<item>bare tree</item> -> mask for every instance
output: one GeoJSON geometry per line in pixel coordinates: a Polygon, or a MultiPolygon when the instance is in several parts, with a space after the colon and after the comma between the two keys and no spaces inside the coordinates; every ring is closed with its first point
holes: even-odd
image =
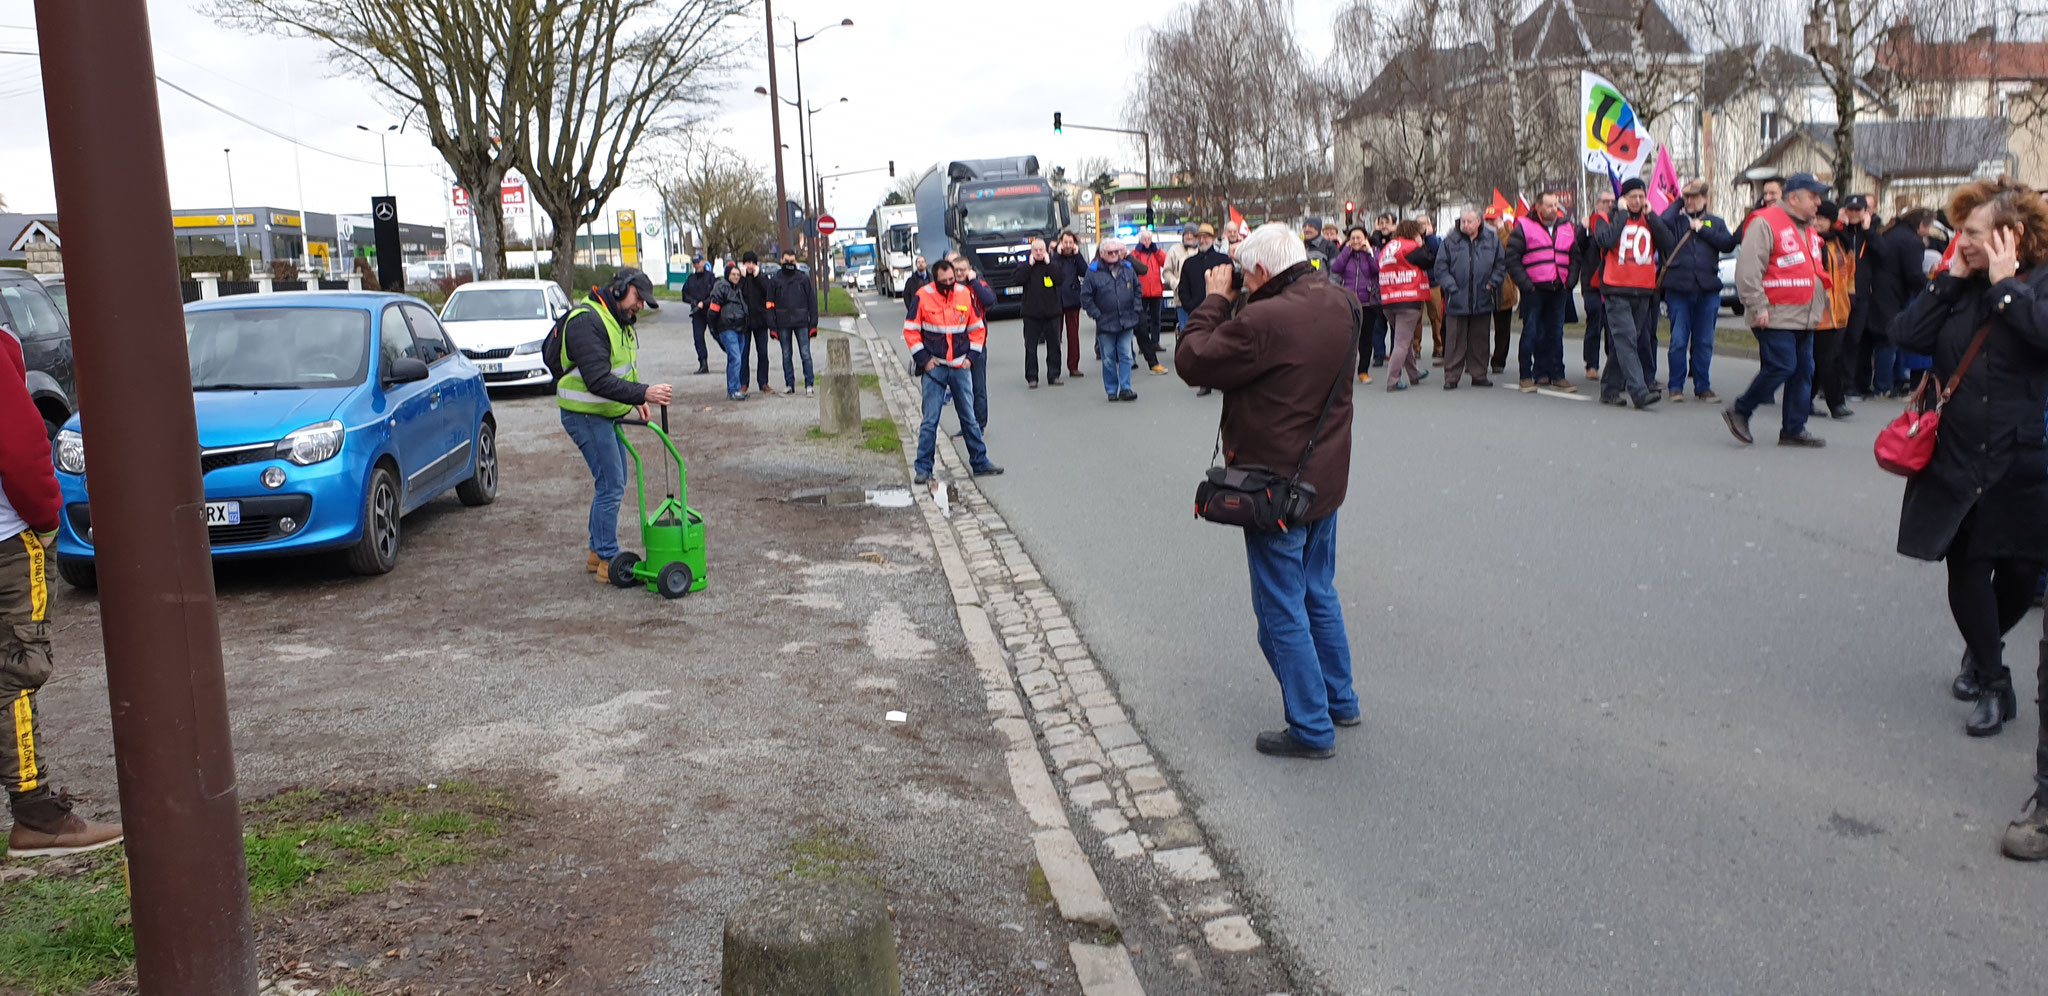
{"type": "Polygon", "coordinates": [[[503,276],[505,227],[497,191],[524,143],[533,67],[534,41],[553,34],[543,28],[557,21],[566,0],[441,0],[435,3],[410,3],[387,0],[217,0],[209,11],[219,21],[250,30],[313,38],[333,47],[329,59],[346,74],[366,80],[382,91],[393,113],[422,120],[432,143],[470,197],[477,221],[484,276],[489,280],[503,276]]]}
{"type": "Polygon", "coordinates": [[[1894,102],[1923,84],[1946,86],[1957,78],[1968,48],[1951,43],[1973,24],[1977,6],[1969,0],[1805,0],[1804,45],[1835,101],[1834,168],[1837,183],[1848,184],[1855,173],[1855,124],[1866,112],[1891,109],[1894,102]]]}
{"type": "Polygon", "coordinates": [[[720,72],[742,39],[727,22],[752,7],[751,0],[578,0],[564,3],[560,15],[531,38],[534,82],[527,135],[519,164],[537,204],[553,222],[556,235],[554,278],[565,287],[572,285],[576,229],[597,219],[608,199],[627,181],[630,161],[643,139],[684,126],[684,114],[703,100],[705,83],[720,72]]]}
{"type": "Polygon", "coordinates": [[[727,147],[707,141],[692,140],[670,154],[659,185],[664,210],[672,210],[679,224],[695,231],[705,253],[731,257],[766,244],[775,229],[774,193],[761,170],[727,147]]]}

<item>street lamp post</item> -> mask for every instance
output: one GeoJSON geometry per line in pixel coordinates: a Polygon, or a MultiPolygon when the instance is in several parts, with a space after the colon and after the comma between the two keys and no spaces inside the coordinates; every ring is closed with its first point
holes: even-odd
{"type": "Polygon", "coordinates": [[[782,154],[782,142],[779,113],[781,101],[777,84],[776,54],[773,38],[773,25],[772,0],[764,0],[768,54],[769,87],[774,161],[776,182],[776,197],[775,208],[779,245],[786,246],[790,244],[787,210],[786,185],[782,154]]]}
{"type": "Polygon", "coordinates": [[[388,161],[388,152],[386,140],[391,132],[398,130],[400,125],[395,123],[380,131],[358,124],[357,129],[376,134],[380,141],[380,158],[382,162],[383,173],[387,196],[391,196],[391,188],[388,161]]]}
{"type": "MultiPolygon", "coordinates": [[[[801,71],[801,45],[836,27],[854,25],[852,19],[844,18],[839,22],[819,29],[806,36],[795,35],[795,21],[791,19],[793,61],[796,76],[798,108],[804,110],[803,85],[801,71]]],[[[811,207],[810,176],[813,171],[808,163],[803,163],[807,222],[814,234],[817,212],[811,207]]],[[[807,239],[814,278],[818,272],[817,239],[813,237],[807,239]]],[[[810,124],[808,112],[800,123],[800,161],[808,156],[803,147],[807,142],[802,134],[810,124]]]]}
{"type": "Polygon", "coordinates": [[[233,254],[239,257],[242,252],[239,233],[239,220],[233,184],[232,171],[231,148],[223,148],[226,167],[227,184],[230,196],[230,210],[229,214],[234,241],[234,247],[233,254]]]}

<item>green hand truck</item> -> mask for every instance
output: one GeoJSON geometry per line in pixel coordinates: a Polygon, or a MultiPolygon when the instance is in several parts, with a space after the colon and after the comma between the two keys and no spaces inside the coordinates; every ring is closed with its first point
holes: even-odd
{"type": "Polygon", "coordinates": [[[668,408],[660,407],[659,425],[640,419],[622,418],[615,421],[615,432],[633,459],[639,496],[642,545],[646,552],[645,558],[631,552],[621,552],[609,565],[609,578],[616,587],[625,588],[642,585],[670,600],[704,589],[708,583],[704,522],[700,514],[687,504],[686,468],[668,432],[668,408]],[[662,446],[662,485],[668,488],[665,498],[650,511],[643,458],[624,430],[628,426],[643,426],[650,430],[662,446]],[[676,471],[671,478],[668,468],[672,461],[676,471]]]}

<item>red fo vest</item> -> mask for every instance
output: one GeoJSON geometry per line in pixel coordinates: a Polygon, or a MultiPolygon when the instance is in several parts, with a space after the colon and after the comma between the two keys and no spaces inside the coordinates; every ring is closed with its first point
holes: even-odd
{"type": "Polygon", "coordinates": [[[1556,220],[1555,235],[1531,214],[1517,220],[1525,240],[1525,249],[1522,262],[1530,281],[1537,285],[1560,283],[1565,280],[1569,272],[1571,252],[1575,237],[1574,224],[1560,213],[1556,220]]]}
{"type": "Polygon", "coordinates": [[[1419,243],[1397,238],[1389,240],[1381,250],[1379,259],[1381,304],[1388,305],[1420,302],[1430,298],[1427,277],[1423,270],[1408,261],[1406,255],[1419,247],[1419,243]]]}
{"type": "Polygon", "coordinates": [[[1617,247],[1605,253],[1602,275],[1603,285],[1607,287],[1647,290],[1655,290],[1657,276],[1656,255],[1651,230],[1645,218],[1624,216],[1622,234],[1617,247]]]}
{"type": "Polygon", "coordinates": [[[1830,282],[1824,270],[1820,237],[1809,226],[1803,234],[1799,227],[1782,208],[1775,205],[1756,212],[1752,220],[1765,224],[1771,236],[1771,244],[1761,282],[1768,301],[1773,304],[1804,305],[1811,302],[1818,286],[1830,282]]]}

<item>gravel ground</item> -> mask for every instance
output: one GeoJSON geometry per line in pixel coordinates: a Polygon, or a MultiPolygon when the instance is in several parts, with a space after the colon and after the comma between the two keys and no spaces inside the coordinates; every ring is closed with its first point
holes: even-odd
{"type": "MultiPolygon", "coordinates": [[[[464,776],[520,787],[576,813],[577,857],[620,875],[608,888],[652,890],[646,921],[621,932],[631,940],[566,956],[639,967],[633,979],[587,992],[715,992],[724,914],[792,866],[865,876],[886,889],[896,916],[906,993],[1077,993],[1058,914],[1027,895],[1034,855],[943,580],[915,510],[811,505],[779,500],[799,490],[903,481],[903,459],[841,440],[809,438],[817,403],[797,395],[726,402],[721,376],[675,376],[694,367],[684,315],[644,322],[641,370],[676,382],[675,433],[692,469],[692,502],[709,522],[710,588],[678,602],[595,585],[582,569],[588,478],[545,395],[498,398],[503,486],[498,504],[467,510],[446,495],[408,517],[400,568],[387,578],[355,579],[321,559],[224,566],[216,578],[243,797],[297,785],[394,784],[464,776]],[[887,710],[906,711],[907,723],[885,723],[887,710]]],[[[111,807],[115,789],[95,600],[65,589],[53,602],[59,669],[42,702],[56,781],[111,807]]]]}

